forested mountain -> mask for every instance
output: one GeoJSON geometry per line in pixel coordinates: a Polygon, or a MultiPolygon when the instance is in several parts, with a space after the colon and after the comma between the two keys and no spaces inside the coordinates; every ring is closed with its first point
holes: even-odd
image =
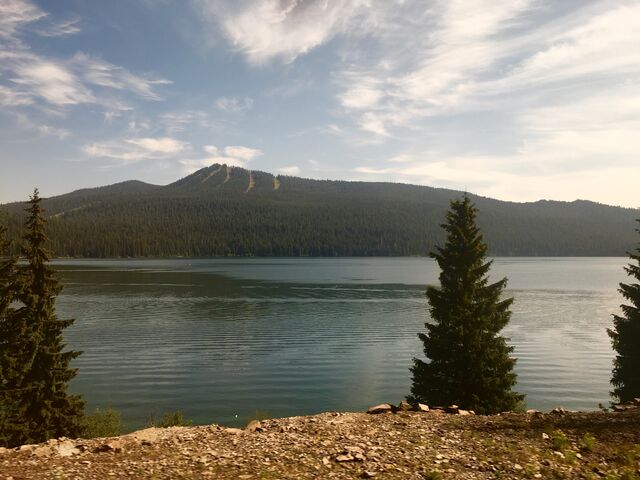
{"type": "MultiPolygon", "coordinates": [[[[426,255],[442,238],[441,224],[451,199],[460,196],[462,192],[405,184],[314,180],[268,174],[215,164],[166,186],[159,186],[133,181],[97,188],[80,190],[42,201],[47,216],[51,250],[57,256],[90,257],[135,257],[243,255],[273,256],[426,255]]],[[[579,200],[572,202],[542,201],[527,203],[506,202],[470,195],[479,210],[478,222],[494,256],[596,256],[623,255],[635,245],[634,219],[639,215],[638,210],[615,207],[579,200]]],[[[7,224],[11,238],[18,239],[21,234],[25,203],[0,204],[0,222],[7,224]]]]}

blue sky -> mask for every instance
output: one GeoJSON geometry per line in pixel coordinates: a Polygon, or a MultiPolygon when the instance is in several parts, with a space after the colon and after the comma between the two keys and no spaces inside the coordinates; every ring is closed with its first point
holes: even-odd
{"type": "Polygon", "coordinates": [[[36,185],[44,196],[131,179],[164,185],[211,163],[227,163],[257,170],[315,178],[403,182],[469,190],[478,194],[514,201],[586,199],[639,208],[640,204],[640,1],[504,0],[244,0],[226,1],[204,0],[1,0],[0,5],[0,202],[23,200],[36,185]]]}

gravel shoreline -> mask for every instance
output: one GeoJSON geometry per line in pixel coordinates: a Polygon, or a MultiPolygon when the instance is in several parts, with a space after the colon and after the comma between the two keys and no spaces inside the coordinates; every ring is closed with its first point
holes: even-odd
{"type": "Polygon", "coordinates": [[[0,450],[0,478],[9,479],[197,479],[201,478],[230,479],[378,478],[383,479],[490,479],[525,478],[578,479],[582,478],[631,479],[640,478],[640,407],[621,412],[570,412],[513,414],[509,413],[491,416],[446,414],[440,411],[383,413],[375,415],[363,413],[327,413],[311,416],[255,421],[243,430],[214,425],[188,427],[150,428],[119,437],[96,439],[57,439],[41,444],[0,450]]]}

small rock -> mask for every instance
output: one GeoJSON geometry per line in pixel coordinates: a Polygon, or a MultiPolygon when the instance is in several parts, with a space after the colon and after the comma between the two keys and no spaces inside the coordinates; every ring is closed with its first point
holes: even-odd
{"type": "Polygon", "coordinates": [[[377,472],[369,470],[365,470],[361,475],[362,478],[372,478],[376,476],[377,474],[377,472]]]}
{"type": "Polygon", "coordinates": [[[514,470],[518,471],[522,471],[523,469],[523,468],[519,463],[518,465],[517,463],[513,465],[514,470]]]}
{"type": "Polygon", "coordinates": [[[365,453],[364,452],[362,448],[355,446],[348,446],[344,448],[345,452],[345,453],[352,454],[357,454],[355,453],[361,454],[365,453]]]}
{"type": "Polygon", "coordinates": [[[413,409],[412,405],[405,401],[401,401],[398,406],[398,410],[401,411],[409,411],[413,410],[413,409]]]}
{"type": "Polygon", "coordinates": [[[246,430],[250,432],[260,432],[264,431],[264,430],[260,421],[256,420],[253,420],[247,424],[246,430]]]}
{"type": "Polygon", "coordinates": [[[553,454],[557,456],[562,459],[566,458],[565,457],[564,453],[563,453],[559,451],[553,451],[553,454]]]}
{"type": "Polygon", "coordinates": [[[457,413],[458,415],[463,416],[468,416],[472,414],[469,411],[461,409],[459,409],[457,413]]]}
{"type": "Polygon", "coordinates": [[[549,413],[556,415],[565,415],[569,412],[568,411],[561,407],[557,407],[550,411],[552,412],[549,413]]]}
{"type": "Polygon", "coordinates": [[[530,409],[526,410],[526,413],[529,414],[539,414],[540,412],[538,410],[534,409],[530,409]]]}
{"type": "Polygon", "coordinates": [[[124,451],[124,445],[122,441],[118,440],[114,440],[103,444],[97,447],[94,451],[98,453],[103,452],[109,452],[118,453],[124,451]]]}
{"type": "Polygon", "coordinates": [[[391,412],[393,411],[393,407],[391,404],[385,403],[384,404],[380,404],[375,406],[370,407],[367,411],[368,414],[378,414],[382,413],[391,412]]]}
{"type": "Polygon", "coordinates": [[[416,410],[422,412],[429,412],[429,406],[425,404],[419,403],[418,402],[416,410]]]}
{"type": "Polygon", "coordinates": [[[548,440],[550,438],[548,434],[543,432],[541,436],[543,440],[548,440]]]}
{"type": "Polygon", "coordinates": [[[459,411],[459,407],[456,405],[451,405],[445,409],[446,413],[453,414],[457,414],[459,411]]]}
{"type": "Polygon", "coordinates": [[[52,448],[48,446],[41,446],[32,450],[32,454],[38,457],[46,457],[52,454],[53,452],[52,448]]]}
{"type": "Polygon", "coordinates": [[[344,455],[339,455],[335,457],[335,460],[338,462],[347,462],[354,461],[354,457],[352,455],[348,454],[342,454],[344,455]]]}
{"type": "Polygon", "coordinates": [[[330,462],[329,457],[326,456],[322,458],[322,462],[324,466],[330,465],[330,462]]]}
{"type": "Polygon", "coordinates": [[[20,452],[27,451],[31,451],[33,450],[38,446],[34,444],[28,444],[26,445],[20,445],[22,446],[18,447],[18,451],[22,451],[20,452]]]}
{"type": "Polygon", "coordinates": [[[59,457],[69,457],[81,453],[81,450],[76,447],[72,442],[68,441],[64,441],[60,443],[55,447],[55,451],[59,457]]]}
{"type": "Polygon", "coordinates": [[[238,428],[225,428],[223,431],[226,433],[235,435],[239,435],[243,433],[243,430],[238,428]]]}

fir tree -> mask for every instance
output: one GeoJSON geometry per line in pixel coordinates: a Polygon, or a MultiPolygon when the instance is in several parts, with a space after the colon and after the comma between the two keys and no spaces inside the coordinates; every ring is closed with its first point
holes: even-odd
{"type": "Polygon", "coordinates": [[[49,257],[46,248],[45,221],[43,217],[37,189],[35,190],[27,209],[26,233],[23,238],[22,253],[27,263],[18,268],[18,287],[17,298],[22,305],[7,325],[10,345],[6,356],[15,367],[13,373],[8,377],[15,410],[7,412],[8,443],[14,444],[42,442],[50,438],[65,436],[73,437],[80,434],[84,403],[80,396],[72,395],[67,392],[68,384],[77,372],[69,366],[70,361],[81,353],[74,351],[64,351],[63,330],[72,324],[74,320],[61,320],[56,317],[55,300],[62,288],[49,264],[49,257]]]}
{"type": "MultiPolygon", "coordinates": [[[[624,403],[640,396],[640,243],[634,252],[627,253],[633,262],[624,268],[629,276],[634,278],[639,282],[627,284],[620,283],[619,291],[625,299],[629,301],[630,305],[625,304],[621,305],[622,315],[613,315],[613,329],[608,329],[608,333],[612,340],[612,345],[617,354],[614,361],[611,383],[615,388],[611,393],[619,402],[624,403]]],[[[636,230],[640,233],[640,228],[636,230]]]]}
{"type": "Polygon", "coordinates": [[[426,322],[427,334],[419,333],[428,362],[415,358],[411,370],[414,377],[409,401],[445,406],[453,404],[483,414],[514,410],[525,397],[510,390],[516,384],[516,375],[512,372],[516,361],[509,356],[513,349],[499,333],[507,324],[511,314],[509,310],[513,298],[501,299],[507,278],[490,284],[488,274],[492,261],[486,261],[487,246],[475,222],[477,211],[466,194],[461,200],[452,201],[443,228],[447,235],[445,247],[438,247],[431,254],[441,269],[439,287],[429,286],[426,293],[433,323],[426,322]]]}

